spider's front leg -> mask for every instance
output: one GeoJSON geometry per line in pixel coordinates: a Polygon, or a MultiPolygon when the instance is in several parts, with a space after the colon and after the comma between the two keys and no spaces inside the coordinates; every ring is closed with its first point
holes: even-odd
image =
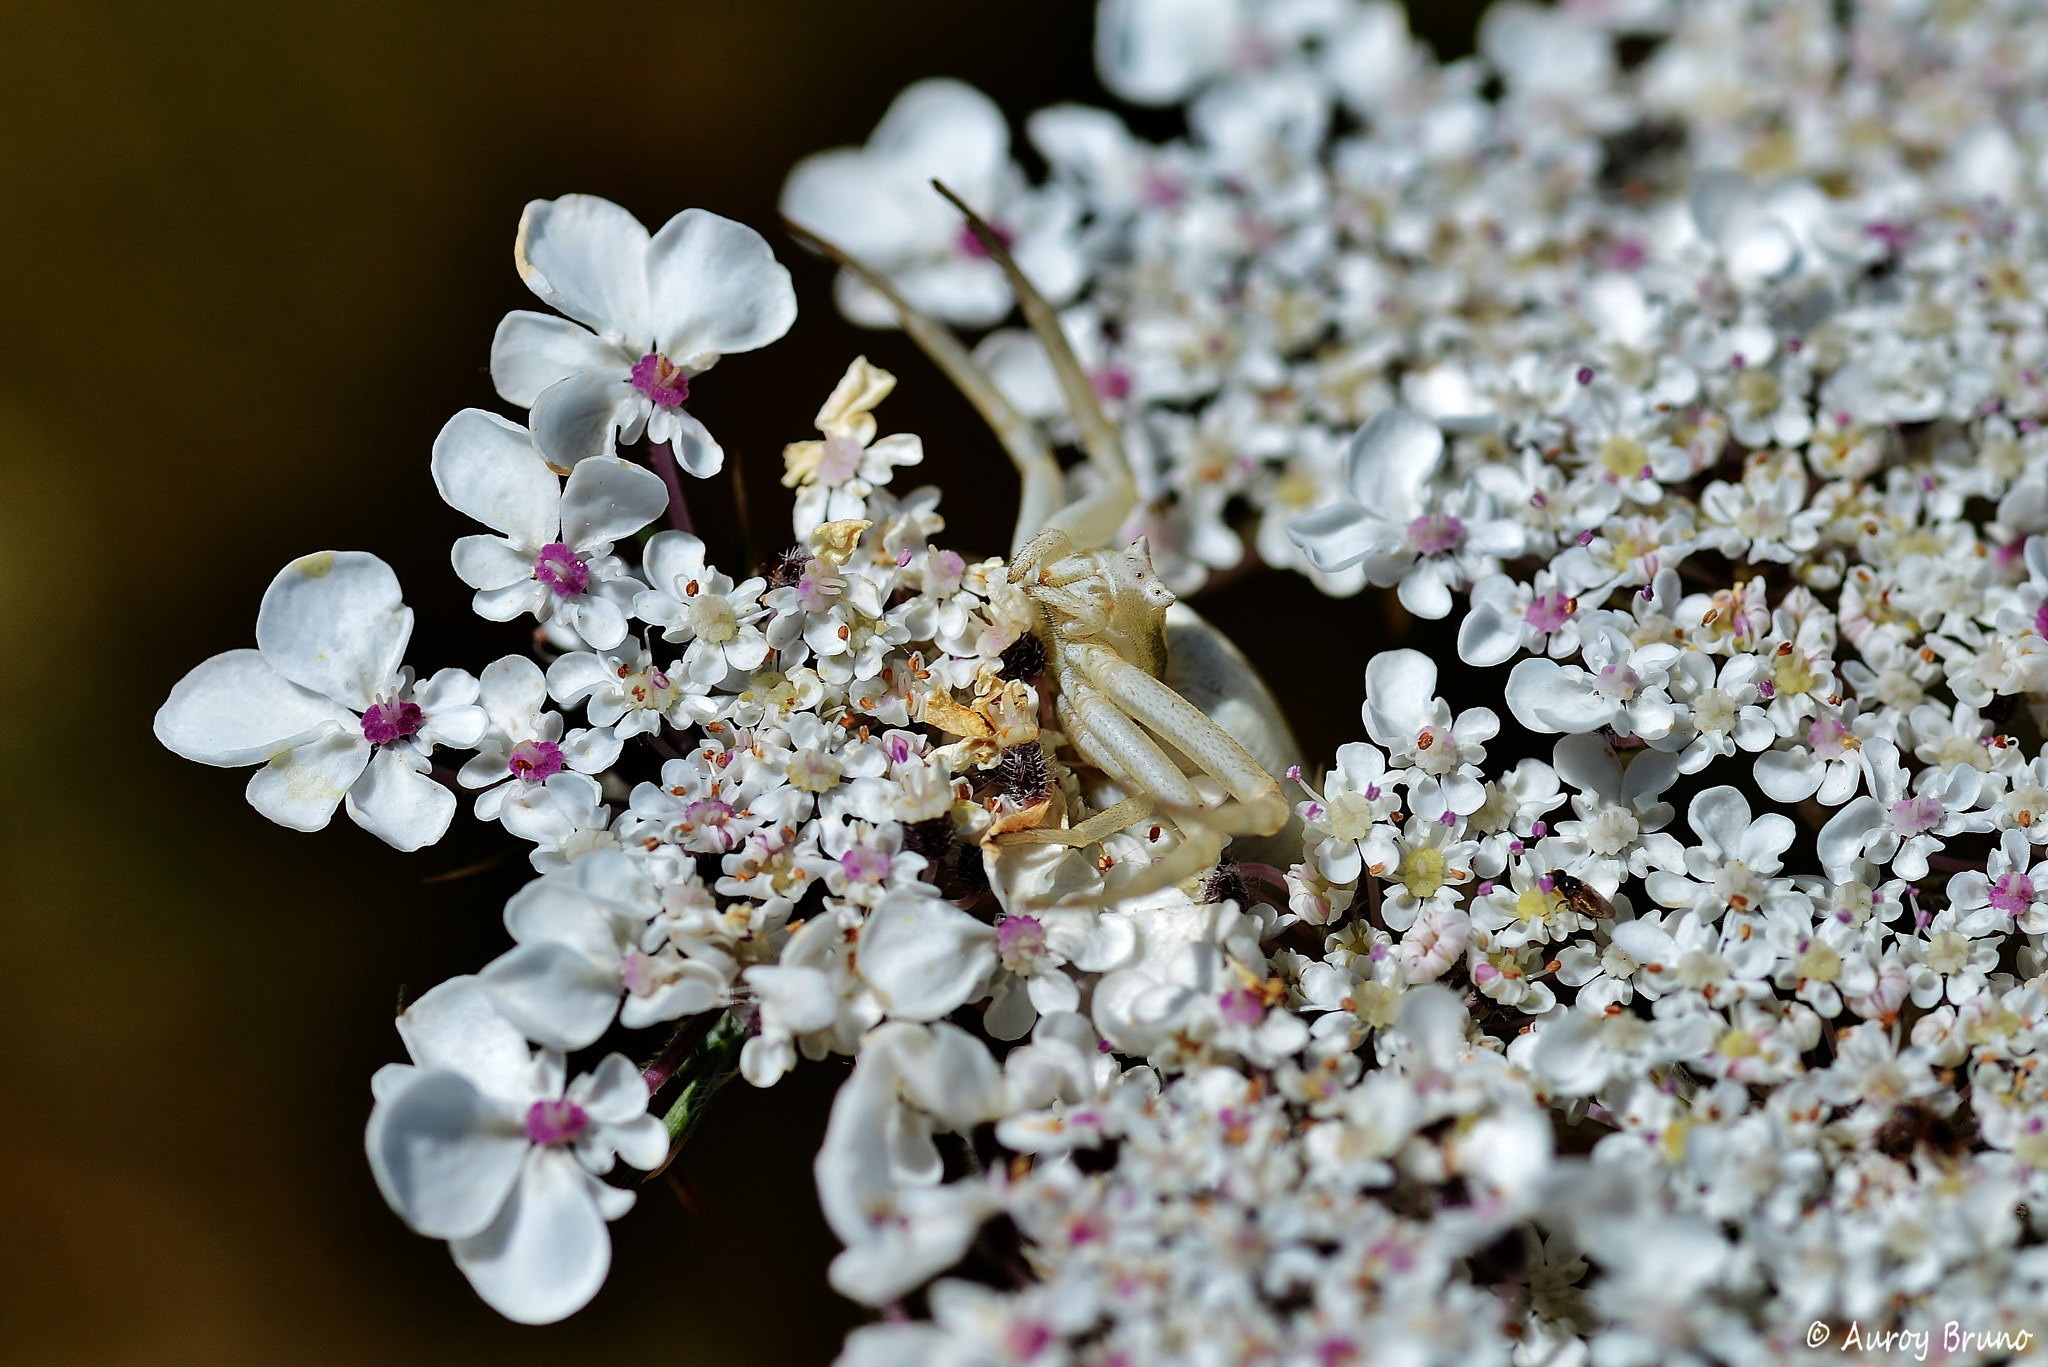
{"type": "MultiPolygon", "coordinates": [[[[1269,834],[1285,823],[1289,810],[1274,778],[1225,731],[1167,685],[1103,646],[1082,642],[1063,642],[1060,648],[1066,675],[1081,679],[1101,696],[1104,711],[1115,712],[1119,721],[1139,735],[1137,723],[1166,739],[1220,784],[1242,807],[1232,833],[1269,834]]],[[[1169,808],[1195,806],[1156,788],[1147,788],[1169,808]]]]}

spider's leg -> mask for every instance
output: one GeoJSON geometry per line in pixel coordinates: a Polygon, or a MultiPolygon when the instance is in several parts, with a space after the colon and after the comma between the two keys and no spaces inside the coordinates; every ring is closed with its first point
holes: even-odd
{"type": "Polygon", "coordinates": [[[1057,460],[1036,423],[1018,413],[952,330],[909,304],[889,280],[816,233],[784,219],[789,233],[847,270],[892,304],[905,330],[984,418],[1019,472],[1022,486],[1020,508],[1012,542],[1013,556],[1061,510],[1065,496],[1063,475],[1057,460]]]}
{"type": "Polygon", "coordinates": [[[1062,720],[1073,719],[1068,731],[1070,743],[1082,758],[1141,793],[1169,806],[1192,808],[1202,805],[1199,795],[1179,766],[1109,698],[1083,681],[1073,680],[1061,688],[1062,720]]]}
{"type": "Polygon", "coordinates": [[[1173,690],[1106,647],[1084,642],[1062,642],[1060,647],[1068,675],[1083,677],[1125,720],[1134,720],[1168,741],[1223,786],[1231,796],[1255,811],[1246,819],[1254,824],[1246,833],[1269,834],[1285,822],[1288,808],[1273,777],[1217,724],[1173,690]],[[1257,825],[1270,820],[1271,824],[1257,830],[1257,825]]]}
{"type": "Polygon", "coordinates": [[[1055,844],[1077,848],[1095,844],[1149,816],[1155,808],[1149,800],[1139,797],[1124,800],[1070,828],[1039,828],[1005,833],[994,838],[997,845],[1055,844]]]}
{"type": "Polygon", "coordinates": [[[1117,429],[1103,411],[1094,388],[1067,341],[1055,311],[1021,271],[999,234],[942,183],[934,180],[934,188],[964,214],[970,231],[1004,272],[1026,320],[1051,363],[1079,433],[1082,448],[1102,485],[1096,492],[1059,512],[1051,523],[1071,530],[1077,543],[1086,546],[1108,545],[1137,502],[1137,488],[1117,429]]]}
{"type": "Polygon", "coordinates": [[[1013,552],[1008,572],[1012,583],[1023,582],[1035,568],[1041,565],[1050,565],[1067,557],[1072,550],[1073,544],[1071,537],[1061,529],[1049,527],[1041,531],[1013,552]]]}

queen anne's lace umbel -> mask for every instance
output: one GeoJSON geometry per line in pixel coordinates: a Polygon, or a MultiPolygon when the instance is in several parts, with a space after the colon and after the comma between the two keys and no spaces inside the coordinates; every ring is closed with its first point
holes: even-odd
{"type": "MultiPolygon", "coordinates": [[[[438,840],[459,803],[530,844],[537,877],[505,909],[514,949],[421,997],[399,1021],[412,1062],[377,1074],[368,1154],[386,1198],[515,1320],[557,1320],[597,1293],[630,1191],[602,1177],[664,1164],[729,1073],[767,1087],[805,1058],[853,1055],[815,1164],[840,1293],[888,1313],[849,1339],[844,1363],[1744,1363],[1805,1357],[1812,1327],[1971,1333],[1954,1362],[2037,1348],[2048,1325],[2048,748],[2048,59],[2031,6],[1633,1],[1490,12],[1477,59],[1438,65],[1388,3],[1103,0],[1097,54],[1106,86],[1131,102],[1185,106],[1188,136],[1152,145],[1105,110],[1060,105],[1027,121],[1050,178],[1030,184],[995,106],[954,81],[913,85],[864,148],[820,154],[792,172],[783,208],[874,270],[927,316],[987,327],[1011,308],[1002,270],[925,182],[938,177],[982,215],[1048,300],[1133,459],[1140,504],[1121,530],[1183,594],[1256,557],[1338,596],[1389,588],[1415,617],[1457,620],[1456,653],[1499,703],[1455,711],[1428,656],[1385,650],[1366,671],[1362,737],[1294,786],[1300,839],[1279,867],[1236,854],[1187,884],[1129,892],[1175,837],[1139,820],[1078,857],[1000,838],[1083,810],[1030,601],[1005,566],[936,547],[938,491],[891,487],[923,448],[875,419],[895,379],[858,359],[786,456],[797,543],[752,572],[722,573],[686,529],[654,530],[723,455],[683,405],[718,355],[772,342],[795,316],[787,275],[752,230],[693,209],[651,235],[621,208],[582,196],[529,206],[518,235],[521,273],[558,314],[513,313],[497,333],[492,375],[527,421],[466,411],[433,444],[436,487],[488,531],[458,541],[453,566],[487,619],[535,618],[543,651],[422,677],[404,664],[412,621],[388,566],[361,552],[320,552],[286,566],[262,601],[255,644],[200,664],[158,714],[163,743],[201,763],[258,766],[248,798],[274,821],[317,830],[337,808],[400,849],[438,840]],[[659,1026],[644,1069],[611,1052],[571,1080],[568,1055],[659,1026]]],[[[1001,328],[975,352],[1013,406],[1063,440],[1081,431],[1037,337],[1001,328]]],[[[891,322],[895,306],[850,268],[838,300],[856,322],[891,322]]],[[[1267,669],[1318,670],[1312,640],[1267,669]]]]}

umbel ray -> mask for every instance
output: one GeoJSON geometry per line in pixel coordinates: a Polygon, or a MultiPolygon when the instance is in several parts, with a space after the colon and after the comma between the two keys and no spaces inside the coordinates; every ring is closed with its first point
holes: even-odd
{"type": "Polygon", "coordinates": [[[911,305],[889,280],[814,232],[784,220],[793,236],[850,271],[891,303],[907,332],[984,417],[1018,470],[1022,487],[1008,574],[1034,604],[1034,631],[1045,650],[1045,677],[1069,760],[1102,777],[1088,788],[1088,811],[1074,814],[1072,824],[1013,831],[996,838],[998,845],[1057,845],[1080,850],[1146,820],[1169,825],[1179,838],[1151,867],[1118,880],[1116,896],[1136,896],[1190,879],[1217,863],[1227,838],[1249,837],[1243,851],[1257,859],[1295,824],[1278,779],[1299,760],[1298,747],[1269,690],[1234,644],[1172,594],[1156,573],[1144,538],[1119,546],[1119,533],[1140,499],[1123,443],[1061,330],[1057,314],[1019,269],[1001,237],[943,184],[933,186],[961,211],[972,234],[1003,271],[1061,386],[1091,478],[1087,490],[1069,501],[1066,477],[1044,433],[1013,406],[952,330],[911,305]]]}

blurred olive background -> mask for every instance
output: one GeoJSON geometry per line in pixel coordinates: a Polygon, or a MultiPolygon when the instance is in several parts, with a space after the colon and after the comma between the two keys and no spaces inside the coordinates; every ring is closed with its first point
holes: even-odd
{"type": "MultiPolygon", "coordinates": [[[[817,1213],[808,1166],[839,1069],[813,1067],[768,1093],[731,1088],[685,1158],[706,1205],[694,1216],[659,1182],[614,1229],[615,1270],[595,1304],[565,1325],[521,1330],[483,1308],[437,1244],[409,1235],[377,1196],[360,1151],[370,1072],[403,1053],[390,1023],[395,1003],[500,951],[502,900],[528,876],[519,855],[457,881],[422,881],[507,852],[509,842],[464,817],[439,848],[401,857],[341,819],[317,837],[272,827],[242,802],[246,773],[188,766],[155,746],[148,721],[173,682],[207,654],[250,643],[259,594],[283,562],[319,548],[369,548],[393,563],[419,616],[411,663],[476,669],[523,638],[472,618],[446,549],[468,527],[434,495],[426,455],[441,422],[463,405],[498,407],[485,367],[491,330],[504,310],[535,305],[511,269],[512,230],[527,199],[584,190],[618,200],[652,226],[693,204],[756,224],[795,270],[803,312],[782,344],[725,361],[692,398],[746,475],[761,550],[787,536],[779,458],[858,350],[903,376],[884,429],[922,432],[958,549],[999,552],[1015,510],[1013,477],[971,412],[899,336],[859,333],[831,310],[828,273],[774,231],[774,198],[786,169],[807,151],[862,140],[898,88],[922,75],[957,75],[992,93],[1015,118],[1056,99],[1103,100],[1089,64],[1093,6],[1084,0],[395,5],[9,0],[0,10],[0,248],[9,276],[0,329],[0,459],[5,471],[0,756],[0,1361],[27,1364],[564,1363],[655,1353],[663,1363],[824,1363],[856,1315],[822,1281],[835,1245],[817,1213]]],[[[1361,663],[1389,628],[1376,601],[1328,604],[1294,581],[1265,575],[1202,602],[1268,669],[1315,755],[1355,731],[1361,663]],[[1345,664],[1307,678],[1284,667],[1304,633],[1344,641],[1345,664]]],[[[722,563],[737,552],[730,476],[692,489],[698,520],[722,563]]],[[[1416,27],[1445,54],[1468,50],[1472,4],[1418,7],[1416,27]]]]}

